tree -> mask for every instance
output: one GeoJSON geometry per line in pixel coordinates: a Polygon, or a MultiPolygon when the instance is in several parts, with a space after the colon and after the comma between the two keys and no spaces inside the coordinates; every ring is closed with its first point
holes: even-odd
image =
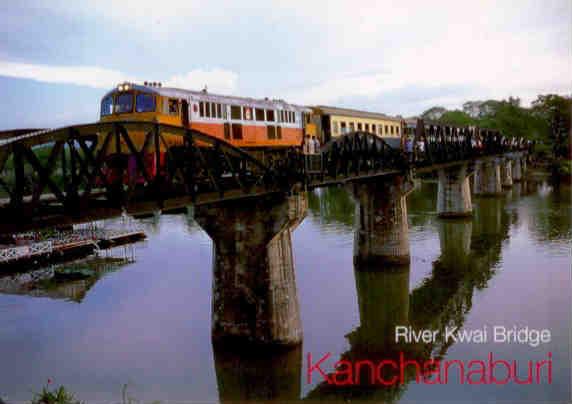
{"type": "Polygon", "coordinates": [[[447,125],[458,126],[462,127],[463,126],[467,126],[475,124],[476,120],[472,118],[466,113],[462,111],[458,110],[448,111],[443,114],[439,119],[439,123],[447,125]]]}
{"type": "Polygon", "coordinates": [[[572,153],[570,141],[571,133],[572,97],[561,96],[554,94],[548,94],[546,95],[539,95],[536,100],[532,102],[532,110],[535,115],[544,119],[549,125],[549,137],[552,144],[552,151],[555,158],[572,158],[572,153]]]}

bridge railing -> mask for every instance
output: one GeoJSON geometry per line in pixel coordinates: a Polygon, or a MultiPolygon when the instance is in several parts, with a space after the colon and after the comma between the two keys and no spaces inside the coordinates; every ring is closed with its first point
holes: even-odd
{"type": "Polygon", "coordinates": [[[244,151],[224,141],[190,129],[147,122],[116,122],[81,125],[39,132],[10,139],[0,143],[0,210],[7,221],[16,216],[20,218],[55,211],[78,212],[93,205],[105,202],[114,206],[124,206],[133,201],[155,199],[160,200],[187,195],[193,201],[204,199],[220,199],[234,195],[248,195],[261,190],[278,189],[283,185],[277,170],[272,170],[244,151]]]}
{"type": "Polygon", "coordinates": [[[480,129],[476,127],[456,127],[437,125],[425,125],[419,120],[414,138],[406,140],[404,146],[409,162],[419,166],[426,166],[456,161],[473,159],[484,156],[498,155],[516,151],[531,151],[534,143],[521,138],[504,137],[499,131],[480,129]]]}

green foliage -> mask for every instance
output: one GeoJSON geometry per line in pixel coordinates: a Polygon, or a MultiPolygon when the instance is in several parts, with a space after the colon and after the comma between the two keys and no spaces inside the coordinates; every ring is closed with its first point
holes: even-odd
{"type": "Polygon", "coordinates": [[[446,125],[459,126],[467,126],[476,124],[476,120],[472,118],[464,112],[459,110],[452,111],[448,111],[443,114],[438,122],[446,125]]]}
{"type": "Polygon", "coordinates": [[[40,393],[36,393],[30,404],[81,404],[80,401],[75,399],[74,395],[66,390],[64,386],[60,386],[59,388],[50,389],[48,386],[44,386],[40,393]]]}
{"type": "MultiPolygon", "coordinates": [[[[463,126],[476,125],[482,128],[498,130],[506,136],[522,137],[527,139],[536,141],[535,151],[541,156],[551,155],[556,158],[564,157],[570,150],[570,128],[572,105],[572,98],[551,94],[539,95],[530,108],[524,108],[520,106],[520,99],[511,97],[507,100],[498,101],[494,100],[489,100],[481,104],[489,109],[485,115],[478,118],[473,118],[461,110],[446,111],[439,119],[438,123],[455,126],[463,126]]],[[[442,111],[442,107],[434,107],[424,112],[442,111]]]]}
{"type": "Polygon", "coordinates": [[[547,122],[549,126],[548,135],[552,149],[553,156],[558,159],[567,157],[572,158],[572,150],[570,146],[571,121],[572,107],[572,98],[559,96],[554,94],[539,95],[536,100],[532,102],[532,113],[536,116],[547,122]]]}

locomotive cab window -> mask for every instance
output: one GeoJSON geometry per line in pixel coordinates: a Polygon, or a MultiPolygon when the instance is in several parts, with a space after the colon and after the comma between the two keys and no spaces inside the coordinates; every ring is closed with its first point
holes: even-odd
{"type": "Polygon", "coordinates": [[[155,99],[154,95],[141,93],[136,95],[136,112],[154,112],[155,110],[155,99]]]}
{"type": "Polygon", "coordinates": [[[129,93],[123,93],[125,94],[121,94],[116,97],[115,108],[115,112],[118,113],[129,113],[133,112],[133,94],[129,93]]]}
{"type": "Polygon", "coordinates": [[[264,121],[264,110],[259,108],[256,108],[255,113],[256,121],[264,121]]]}
{"type": "Polygon", "coordinates": [[[105,116],[110,115],[113,113],[113,97],[111,96],[107,96],[102,100],[101,105],[101,117],[105,116]]]}

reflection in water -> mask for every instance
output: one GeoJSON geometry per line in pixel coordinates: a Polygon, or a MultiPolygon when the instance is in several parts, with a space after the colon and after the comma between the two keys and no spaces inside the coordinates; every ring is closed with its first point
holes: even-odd
{"type": "Polygon", "coordinates": [[[128,264],[134,262],[132,255],[127,248],[122,248],[123,254],[117,257],[111,256],[94,256],[75,261],[21,273],[7,274],[0,276],[0,294],[25,295],[36,297],[46,297],[54,299],[63,299],[81,303],[92,286],[106,274],[115,271],[128,264]]]}
{"type": "Polygon", "coordinates": [[[348,191],[342,187],[329,187],[315,190],[314,192],[309,192],[308,197],[308,207],[317,221],[323,224],[330,224],[334,223],[339,225],[343,228],[349,229],[353,228],[354,220],[354,203],[348,191]]]}
{"type": "MultiPolygon", "coordinates": [[[[546,400],[546,386],[509,386],[473,389],[453,383],[435,387],[415,384],[413,368],[408,368],[403,386],[372,385],[365,374],[358,386],[328,386],[316,372],[313,383],[306,382],[307,352],[318,358],[327,351],[332,353],[324,370],[331,373],[333,363],[340,359],[378,361],[403,354],[419,361],[435,358],[468,360],[480,356],[489,349],[502,356],[523,360],[546,351],[554,352],[555,373],[550,398],[557,401],[569,396],[569,289],[571,228],[570,187],[552,188],[525,182],[516,184],[506,197],[476,199],[474,218],[463,221],[437,220],[435,208],[436,183],[423,184],[407,198],[412,256],[424,258],[402,266],[353,264],[354,200],[344,188],[330,188],[309,194],[310,217],[291,234],[302,218],[303,204],[269,204],[257,208],[236,206],[206,215],[189,211],[174,215],[154,215],[141,220],[150,230],[148,242],[137,247],[138,262],[91,288],[98,276],[87,277],[82,287],[48,291],[55,297],[82,301],[77,305],[60,300],[35,299],[19,293],[47,296],[47,287],[38,286],[44,278],[53,279],[52,273],[35,272],[15,285],[2,276],[4,294],[0,294],[0,389],[12,402],[30,400],[29,386],[41,386],[51,376],[88,402],[121,402],[120,384],[133,382],[138,385],[136,398],[142,402],[157,400],[221,402],[322,400],[329,401],[370,400],[376,402],[426,402],[464,402],[484,400],[546,400]],[[295,265],[304,333],[304,346],[282,349],[212,344],[210,325],[216,322],[208,305],[223,298],[211,292],[213,269],[231,267],[218,291],[224,294],[239,286],[236,300],[228,299],[231,315],[220,318],[246,318],[251,330],[268,330],[266,336],[279,335],[253,317],[286,327],[270,315],[298,303],[296,289],[277,300],[271,297],[289,288],[270,288],[270,281],[292,279],[295,265]],[[504,320],[554,330],[553,343],[533,350],[513,344],[449,344],[441,339],[429,344],[396,344],[393,339],[395,325],[439,329],[448,326],[479,327],[483,324],[505,324],[504,320]],[[193,217],[214,237],[212,245],[193,217]],[[240,216],[246,211],[256,213],[254,219],[240,216]]],[[[59,285],[75,285],[76,279],[67,279],[59,285]]],[[[389,379],[392,369],[385,367],[383,377],[389,379]]]]}
{"type": "MultiPolygon", "coordinates": [[[[401,353],[407,359],[422,363],[431,359],[443,359],[453,342],[444,340],[445,327],[463,327],[467,313],[471,310],[474,290],[486,287],[500,258],[502,243],[508,236],[509,223],[502,199],[481,199],[475,206],[475,216],[473,220],[441,220],[438,225],[441,254],[434,262],[431,275],[417,288],[409,292],[410,265],[400,266],[369,266],[359,261],[355,262],[354,271],[358,301],[360,325],[346,336],[351,348],[342,354],[340,359],[349,361],[354,364],[358,361],[368,360],[376,363],[388,359],[398,361],[401,353]],[[435,341],[430,343],[404,343],[395,341],[395,326],[409,326],[416,330],[428,329],[441,331],[435,341]]],[[[309,393],[307,398],[349,401],[359,399],[394,402],[402,395],[407,384],[415,379],[415,366],[406,367],[403,384],[381,385],[379,381],[372,383],[371,369],[366,366],[359,369],[359,383],[348,386],[333,385],[324,381],[309,393]]],[[[389,380],[399,376],[399,370],[384,366],[380,379],[389,380]]]]}
{"type": "Polygon", "coordinates": [[[230,346],[222,346],[218,344],[213,345],[215,367],[220,403],[259,402],[275,401],[280,402],[289,402],[298,400],[300,396],[302,360],[302,347],[298,346],[292,348],[278,347],[273,348],[248,345],[230,346]]]}

